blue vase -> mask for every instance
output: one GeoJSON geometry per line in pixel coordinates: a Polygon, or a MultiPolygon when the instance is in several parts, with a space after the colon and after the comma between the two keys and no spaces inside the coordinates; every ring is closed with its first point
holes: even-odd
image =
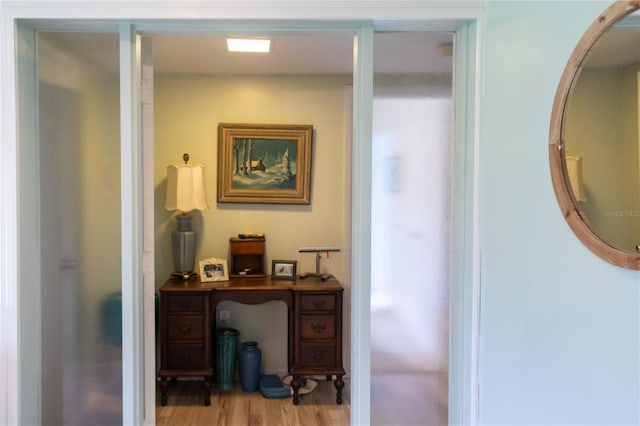
{"type": "Polygon", "coordinates": [[[250,341],[242,343],[239,356],[240,372],[241,384],[243,392],[256,392],[258,388],[260,374],[261,358],[261,350],[257,347],[257,342],[250,341]]]}

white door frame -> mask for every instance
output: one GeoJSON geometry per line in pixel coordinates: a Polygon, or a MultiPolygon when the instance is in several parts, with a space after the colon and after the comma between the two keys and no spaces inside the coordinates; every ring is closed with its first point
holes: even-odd
{"type": "Polygon", "coordinates": [[[452,254],[450,302],[449,425],[475,425],[478,419],[478,355],[480,276],[478,227],[479,219],[478,203],[479,185],[479,111],[481,72],[481,39],[479,18],[453,24],[427,20],[414,22],[387,20],[382,23],[363,26],[356,36],[353,109],[352,193],[351,372],[352,376],[351,389],[352,402],[351,419],[354,425],[370,424],[370,291],[371,255],[370,251],[371,209],[371,158],[373,87],[372,75],[373,63],[373,31],[455,31],[454,86],[454,109],[452,254]]]}
{"type": "Polygon", "coordinates": [[[172,6],[154,7],[155,0],[137,1],[114,5],[107,1],[59,2],[14,1],[9,4],[0,0],[0,151],[0,349],[0,375],[7,383],[0,387],[0,424],[21,424],[20,392],[25,389],[20,376],[20,336],[25,330],[20,321],[20,306],[26,286],[37,284],[25,282],[21,269],[29,261],[20,253],[37,252],[37,241],[22,240],[18,229],[27,219],[20,216],[24,197],[18,168],[22,146],[18,142],[18,134],[24,138],[17,125],[18,90],[15,84],[18,64],[15,49],[17,20],[57,19],[62,24],[78,23],[91,30],[96,24],[82,20],[91,19],[118,25],[123,49],[121,56],[121,91],[123,155],[123,182],[134,183],[123,189],[123,206],[135,204],[135,212],[123,213],[123,277],[130,285],[123,295],[123,368],[129,375],[124,384],[123,397],[128,406],[124,407],[123,424],[142,424],[145,404],[142,379],[144,343],[142,334],[130,332],[137,326],[141,328],[144,321],[141,308],[149,302],[140,288],[143,267],[142,171],[139,140],[140,130],[138,81],[139,45],[131,24],[137,19],[165,19],[167,28],[189,26],[191,19],[208,20],[240,19],[244,22],[262,22],[266,19],[297,22],[312,20],[326,22],[342,29],[353,28],[357,33],[357,67],[354,76],[353,205],[352,303],[351,307],[352,425],[369,423],[369,282],[370,258],[368,249],[370,217],[370,161],[371,93],[369,77],[372,57],[372,31],[392,23],[405,29],[456,31],[457,49],[454,90],[456,109],[454,168],[454,254],[453,263],[450,416],[450,424],[477,424],[478,373],[477,362],[479,289],[478,234],[478,175],[480,50],[483,13],[482,1],[429,2],[410,0],[397,4],[390,2],[335,1],[334,7],[321,0],[266,2],[243,1],[177,2],[172,6]]]}
{"type": "Polygon", "coordinates": [[[144,283],[154,285],[154,277],[143,277],[143,236],[145,220],[154,217],[143,217],[143,170],[142,139],[142,107],[140,98],[141,76],[141,39],[136,33],[135,27],[129,23],[121,23],[120,28],[120,124],[121,168],[121,201],[122,303],[122,347],[123,423],[140,424],[144,418],[145,394],[144,381],[145,349],[155,351],[155,347],[145,348],[144,343],[145,327],[144,314],[149,308],[144,299],[144,283]]]}

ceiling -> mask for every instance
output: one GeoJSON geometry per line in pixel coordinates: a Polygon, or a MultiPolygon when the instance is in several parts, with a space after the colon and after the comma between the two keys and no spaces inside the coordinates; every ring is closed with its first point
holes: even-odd
{"type": "Polygon", "coordinates": [[[586,58],[585,66],[592,67],[600,67],[623,66],[640,63],[640,32],[636,31],[608,31],[601,36],[596,42],[586,58]]]}
{"type": "MultiPolygon", "coordinates": [[[[226,50],[225,38],[221,36],[186,35],[153,36],[154,67],[157,73],[181,74],[186,73],[216,74],[351,74],[353,70],[353,35],[348,33],[324,35],[285,35],[272,37],[272,51],[268,54],[244,53],[231,53],[226,50]]],[[[385,73],[396,72],[415,73],[419,72],[442,73],[452,72],[452,56],[440,54],[439,46],[452,42],[452,34],[394,33],[376,39],[376,51],[373,57],[380,58],[376,63],[376,71],[385,73]]]]}
{"type": "MultiPolygon", "coordinates": [[[[155,74],[262,74],[351,74],[353,70],[353,34],[346,31],[319,34],[288,34],[269,36],[272,40],[272,50],[269,54],[247,53],[228,53],[223,35],[189,34],[151,35],[155,74]]],[[[452,73],[452,47],[453,35],[449,33],[377,33],[374,44],[374,61],[376,73],[452,73]]],[[[103,67],[109,67],[116,71],[118,66],[117,34],[96,34],[64,32],[40,33],[47,43],[71,52],[103,67]]]]}

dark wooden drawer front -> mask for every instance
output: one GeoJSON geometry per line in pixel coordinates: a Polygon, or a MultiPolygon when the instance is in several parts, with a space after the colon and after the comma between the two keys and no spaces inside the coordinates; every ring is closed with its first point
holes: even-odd
{"type": "Polygon", "coordinates": [[[334,311],[336,308],[336,294],[314,294],[312,295],[301,295],[301,307],[302,311],[334,311]]]}
{"type": "Polygon", "coordinates": [[[166,368],[169,369],[189,370],[210,368],[212,366],[205,365],[204,352],[204,347],[201,345],[169,345],[166,363],[166,368]]]}
{"type": "Polygon", "coordinates": [[[241,243],[231,243],[231,255],[238,254],[264,254],[264,242],[243,242],[241,243]]]}
{"type": "Polygon", "coordinates": [[[302,315],[301,321],[302,327],[301,334],[303,339],[331,339],[335,338],[335,315],[302,315]]]}
{"type": "Polygon", "coordinates": [[[335,343],[301,343],[301,365],[303,368],[310,367],[334,367],[336,362],[336,348],[335,343]]]}
{"type": "Polygon", "coordinates": [[[168,317],[167,328],[168,340],[201,340],[204,336],[204,321],[202,315],[171,315],[168,317]]]}
{"type": "MultiPolygon", "coordinates": [[[[202,378],[205,405],[211,405],[211,383],[215,377],[217,358],[226,355],[218,351],[216,343],[216,313],[224,300],[249,305],[255,305],[277,300],[287,305],[287,371],[296,379],[307,376],[324,376],[334,381],[337,404],[341,404],[345,371],[343,365],[343,287],[333,278],[319,284],[313,280],[277,281],[264,274],[264,239],[241,240],[234,237],[229,239],[231,255],[229,273],[231,281],[227,283],[208,285],[196,278],[186,281],[170,278],[160,288],[159,335],[159,368],[158,373],[161,404],[166,406],[171,378],[180,377],[202,378]],[[251,268],[252,278],[238,274],[251,268]]],[[[298,406],[300,393],[298,389],[293,392],[293,404],[298,406]]]]}
{"type": "Polygon", "coordinates": [[[202,296],[196,295],[172,295],[168,297],[168,303],[167,307],[169,312],[202,312],[204,308],[204,301],[202,296]]]}

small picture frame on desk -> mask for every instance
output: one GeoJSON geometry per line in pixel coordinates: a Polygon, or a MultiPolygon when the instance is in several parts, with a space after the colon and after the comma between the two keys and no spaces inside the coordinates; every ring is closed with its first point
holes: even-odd
{"type": "Polygon", "coordinates": [[[212,258],[207,258],[199,262],[200,276],[200,282],[225,281],[229,281],[229,273],[226,259],[212,258]]]}
{"type": "Polygon", "coordinates": [[[273,280],[296,280],[297,261],[293,260],[272,260],[272,274],[271,276],[273,280]]]}

